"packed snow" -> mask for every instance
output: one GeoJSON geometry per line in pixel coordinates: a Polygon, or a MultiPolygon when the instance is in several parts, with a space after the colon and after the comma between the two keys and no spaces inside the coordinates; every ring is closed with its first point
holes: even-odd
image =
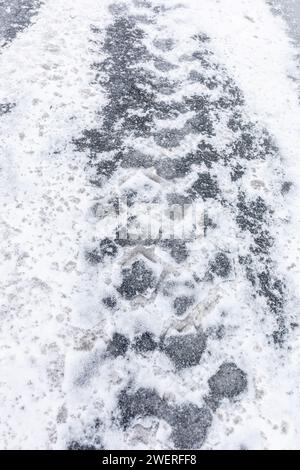
{"type": "Polygon", "coordinates": [[[300,182],[299,31],[294,15],[300,20],[300,1],[258,0],[68,0],[11,0],[0,3],[0,139],[1,255],[0,402],[0,449],[299,449],[300,424],[299,331],[300,239],[300,182]],[[127,221],[133,237],[119,237],[127,221]],[[183,236],[170,239],[166,225],[183,236]],[[125,199],[125,217],[119,207],[125,199]]]}

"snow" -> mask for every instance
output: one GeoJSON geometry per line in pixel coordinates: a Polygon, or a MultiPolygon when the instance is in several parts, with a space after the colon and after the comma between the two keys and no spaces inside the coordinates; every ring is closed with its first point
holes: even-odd
{"type": "Polygon", "coordinates": [[[1,228],[3,240],[1,255],[2,300],[1,351],[1,448],[52,448],[56,440],[56,416],[64,401],[62,386],[65,353],[70,345],[70,315],[72,311],[72,293],[78,281],[77,253],[80,240],[83,235],[88,198],[84,177],[80,169],[80,161],[73,158],[70,141],[80,130],[79,115],[88,123],[92,121],[97,103],[90,85],[91,75],[89,68],[91,54],[88,40],[91,20],[87,13],[82,19],[82,2],[65,1],[45,2],[33,25],[9,46],[4,48],[0,57],[1,81],[0,102],[17,103],[11,113],[1,117],[1,228]]]}
{"type": "MultiPolygon", "coordinates": [[[[268,316],[263,327],[259,320],[265,307],[252,299],[237,262],[237,253],[247,252],[249,240],[238,233],[230,213],[212,201],[206,205],[222,224],[222,238],[219,231],[207,241],[203,238],[194,243],[187,271],[177,272],[169,254],[163,250],[152,252],[146,248],[129,259],[120,256],[96,270],[85,262],[84,251],[114,227],[114,218],[99,221],[91,216],[90,207],[100,201],[103,206],[109,197],[121,190],[151,186],[146,196],[152,199],[160,192],[180,190],[197,179],[196,173],[161,189],[161,181],[151,169],[146,172],[123,169],[123,178],[116,175],[108,182],[103,195],[88,182],[87,152],[75,151],[74,140],[82,135],[83,130],[98,126],[106,99],[90,65],[104,59],[98,56],[106,28],[112,20],[108,0],[46,0],[40,7],[30,26],[19,33],[12,42],[2,47],[0,55],[0,103],[14,103],[11,111],[0,116],[0,194],[2,205],[0,224],[2,237],[1,258],[0,400],[2,404],[0,419],[0,447],[7,449],[44,449],[65,448],[69,440],[79,440],[94,418],[101,416],[101,440],[111,449],[172,447],[169,423],[150,416],[124,432],[110,421],[117,405],[117,395],[127,382],[134,379],[136,386],[153,388],[170,403],[192,402],[202,407],[209,391],[208,381],[225,359],[235,362],[248,375],[248,391],[239,401],[224,400],[216,414],[202,449],[299,449],[300,418],[297,414],[300,405],[299,374],[300,347],[297,329],[290,332],[283,348],[275,348],[266,334],[272,331],[274,319],[268,316]],[[208,256],[216,247],[219,251],[232,253],[233,278],[212,286],[203,283],[197,294],[197,308],[181,320],[173,317],[168,297],[147,292],[144,298],[130,304],[121,299],[121,309],[111,312],[104,311],[100,298],[113,294],[121,282],[120,267],[129,267],[133,259],[144,259],[153,270],[157,280],[163,280],[167,272],[180,295],[190,294],[189,288],[185,286],[195,269],[200,277],[207,269],[208,256]],[[210,336],[199,366],[176,373],[169,359],[157,349],[152,356],[138,356],[131,349],[125,357],[105,358],[106,346],[116,329],[131,339],[146,329],[156,334],[215,330],[221,319],[226,332],[226,340],[219,342],[210,336]],[[90,374],[87,386],[75,386],[83,370],[90,374]]],[[[300,143],[299,74],[297,64],[297,45],[290,39],[284,18],[274,14],[268,2],[261,0],[181,0],[182,8],[172,8],[175,1],[163,0],[163,4],[171,9],[158,17],[158,25],[144,24],[148,49],[154,52],[153,42],[164,31],[177,45],[163,57],[179,66],[167,73],[169,78],[182,82],[194,66],[179,59],[191,53],[191,36],[205,32],[211,39],[210,46],[216,62],[220,63],[244,94],[246,116],[273,135],[279,148],[280,160],[250,163],[243,184],[248,196],[262,195],[274,211],[271,232],[276,241],[272,251],[275,270],[283,276],[288,287],[288,301],[285,307],[286,318],[298,322],[300,267],[299,216],[300,166],[298,160],[300,143]],[[279,194],[282,180],[294,182],[284,202],[279,194]]],[[[216,165],[215,170],[222,192],[235,199],[235,191],[226,168],[216,165]]],[[[232,139],[221,120],[213,142],[221,150],[232,139]]],[[[135,141],[140,151],[145,150],[157,160],[158,145],[141,137],[135,141]]],[[[201,85],[190,84],[177,88],[176,99],[202,90],[201,85]]],[[[176,120],[157,122],[156,126],[183,128],[188,114],[176,120]]],[[[178,151],[195,148],[198,138],[187,134],[178,151]]],[[[172,151],[165,149],[163,157],[172,156],[172,151]]]]}

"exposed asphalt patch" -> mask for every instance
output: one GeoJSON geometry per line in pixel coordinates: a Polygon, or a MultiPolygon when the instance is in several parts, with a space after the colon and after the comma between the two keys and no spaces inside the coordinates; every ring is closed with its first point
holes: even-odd
{"type": "Polygon", "coordinates": [[[42,2],[39,0],[9,0],[9,2],[1,0],[0,3],[0,41],[4,41],[5,44],[11,42],[16,36],[20,32],[27,28],[30,24],[33,17],[37,12],[42,2]]]}

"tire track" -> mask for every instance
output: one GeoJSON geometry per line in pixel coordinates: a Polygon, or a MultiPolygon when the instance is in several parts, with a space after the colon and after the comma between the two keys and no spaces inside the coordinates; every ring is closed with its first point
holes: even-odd
{"type": "Polygon", "coordinates": [[[0,45],[3,47],[8,44],[15,39],[18,33],[29,27],[30,24],[33,17],[37,12],[41,4],[41,0],[10,0],[9,2],[3,1],[0,2],[0,40],[4,42],[0,45]]]}
{"type": "Polygon", "coordinates": [[[94,277],[100,305],[101,327],[97,327],[80,347],[74,363],[73,380],[74,392],[82,401],[79,412],[80,419],[70,419],[67,424],[68,447],[73,449],[142,446],[160,448],[200,448],[205,441],[216,411],[226,399],[234,403],[246,395],[249,383],[245,360],[225,351],[230,331],[230,297],[236,297],[258,328],[262,327],[271,347],[282,347],[291,324],[285,316],[286,286],[273,260],[274,238],[271,227],[277,222],[274,204],[283,208],[285,195],[292,185],[285,179],[277,146],[269,132],[249,117],[243,94],[214,55],[208,35],[200,32],[179,45],[168,33],[169,20],[184,7],[152,2],[135,1],[110,5],[111,23],[107,28],[99,55],[106,58],[93,64],[96,80],[105,91],[106,104],[99,112],[101,123],[98,128],[87,129],[75,143],[78,151],[87,154],[87,173],[95,195],[95,202],[90,211],[91,238],[84,254],[86,270],[94,277]],[[166,237],[160,219],[161,213],[167,214],[172,227],[190,227],[183,237],[166,237]],[[154,204],[160,211],[151,214],[156,236],[145,229],[145,208],[154,204]],[[201,231],[196,234],[188,221],[194,206],[200,211],[201,231]],[[208,315],[214,316],[213,326],[204,327],[208,315]]]}

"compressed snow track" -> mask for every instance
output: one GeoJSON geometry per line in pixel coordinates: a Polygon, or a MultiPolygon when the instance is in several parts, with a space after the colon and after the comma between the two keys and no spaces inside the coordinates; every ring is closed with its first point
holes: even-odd
{"type": "Polygon", "coordinates": [[[183,2],[135,0],[123,2],[65,1],[63,7],[55,0],[45,3],[30,30],[3,51],[7,76],[1,91],[1,146],[3,154],[1,189],[4,205],[3,234],[8,243],[2,254],[5,277],[1,361],[4,365],[0,390],[7,411],[2,414],[1,438],[5,448],[129,449],[134,448],[296,448],[299,424],[293,415],[299,382],[292,372],[299,350],[296,343],[298,304],[295,287],[299,270],[296,209],[298,168],[292,176],[293,149],[299,144],[299,115],[296,84],[286,77],[297,73],[292,61],[288,65],[281,60],[292,51],[279,20],[275,20],[263,1],[231,3],[226,17],[226,2],[188,1],[183,2]],[[24,78],[17,78],[17,70],[26,63],[19,57],[26,46],[46,55],[25,67],[24,78]],[[276,69],[277,87],[256,102],[270,73],[267,64],[276,69]],[[268,44],[259,17],[285,46],[268,44]],[[249,70],[240,53],[257,53],[249,70]],[[261,40],[262,53],[271,57],[261,61],[260,51],[256,51],[255,32],[261,40]],[[235,30],[247,25],[233,51],[235,30]],[[12,379],[9,371],[12,367],[22,375],[12,379]],[[52,18],[54,30],[42,32],[52,18]],[[277,109],[269,110],[271,100],[277,99],[277,109]],[[246,73],[257,77],[255,88],[246,73]],[[283,119],[290,120],[293,112],[293,123],[285,127],[283,119]],[[284,255],[288,243],[294,254],[284,255]],[[38,422],[39,433],[28,424],[38,422]],[[218,24],[223,21],[223,33],[218,33],[218,24]],[[282,90],[287,92],[287,102],[282,101],[282,90]],[[67,38],[55,22],[65,29],[67,38]],[[288,371],[283,365],[291,360],[288,371]],[[38,45],[41,33],[45,39],[38,45]]]}

